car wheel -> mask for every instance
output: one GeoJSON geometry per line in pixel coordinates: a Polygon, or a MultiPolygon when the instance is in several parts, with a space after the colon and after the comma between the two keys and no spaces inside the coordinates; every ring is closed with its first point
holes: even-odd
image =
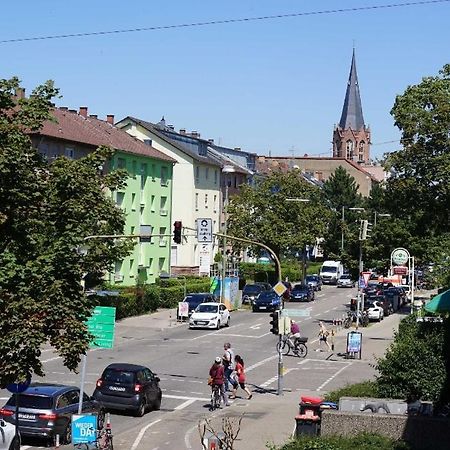
{"type": "Polygon", "coordinates": [[[20,438],[18,437],[14,437],[10,445],[8,450],[20,450],[20,446],[21,446],[20,442],[20,438]]]}
{"type": "Polygon", "coordinates": [[[230,325],[230,318],[229,316],[226,323],[226,327],[229,327],[230,325]]]}
{"type": "Polygon", "coordinates": [[[63,445],[67,445],[71,443],[71,423],[69,422],[66,426],[63,433],[61,437],[61,442],[63,445]]]}
{"type": "Polygon", "coordinates": [[[215,328],[217,330],[221,329],[220,328],[221,323],[220,325],[220,319],[218,319],[217,324],[215,328]]]}
{"type": "Polygon", "coordinates": [[[162,394],[160,391],[153,405],[153,410],[160,410],[161,406],[162,394]]]}
{"type": "Polygon", "coordinates": [[[135,412],[135,416],[140,417],[144,416],[147,407],[145,399],[142,399],[141,403],[140,403],[138,408],[135,412]]]}

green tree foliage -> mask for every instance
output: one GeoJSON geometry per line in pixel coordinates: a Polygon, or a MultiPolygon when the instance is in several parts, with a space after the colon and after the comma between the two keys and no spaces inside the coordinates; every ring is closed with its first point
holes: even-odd
{"type": "Polygon", "coordinates": [[[405,225],[411,236],[410,241],[403,243],[418,260],[433,261],[443,258],[442,251],[448,258],[450,247],[443,249],[442,244],[449,242],[450,216],[450,65],[446,64],[437,76],[423,78],[420,84],[409,86],[403,94],[397,97],[391,112],[401,133],[402,149],[392,153],[387,158],[385,166],[393,174],[386,182],[386,207],[390,208],[390,214],[405,221],[405,225]]]}
{"type": "Polygon", "coordinates": [[[445,325],[425,322],[416,322],[415,315],[410,315],[400,323],[399,330],[394,337],[394,341],[382,359],[378,360],[376,367],[379,373],[377,377],[377,386],[380,396],[387,398],[419,398],[423,400],[439,401],[446,377],[446,372],[444,355],[445,329],[449,324],[445,325]]]}
{"type": "Polygon", "coordinates": [[[39,129],[44,121],[52,119],[52,98],[59,93],[50,81],[35,89],[29,98],[17,100],[14,94],[19,87],[19,79],[0,80],[0,328],[2,332],[0,343],[0,385],[23,379],[32,374],[44,375],[40,358],[42,345],[49,343],[62,358],[65,366],[75,371],[81,356],[88,348],[89,336],[84,322],[90,315],[95,302],[84,295],[81,282],[85,274],[97,279],[128,252],[128,245],[97,239],[84,241],[85,236],[123,233],[124,214],[105,193],[123,186],[125,178],[123,173],[102,174],[102,170],[113,152],[107,148],[102,148],[86,157],[75,161],[62,157],[48,165],[32,146],[28,132],[39,129]],[[84,257],[78,250],[82,244],[88,245],[88,253],[84,257]]]}
{"type": "MultiPolygon", "coordinates": [[[[320,190],[304,181],[296,170],[285,173],[277,172],[267,177],[258,179],[255,186],[242,186],[240,195],[232,198],[229,206],[228,233],[237,237],[246,238],[263,243],[272,249],[278,256],[284,254],[291,254],[304,249],[307,244],[314,245],[317,236],[324,236],[330,211],[324,206],[320,190]],[[290,198],[310,199],[308,203],[302,202],[286,201],[290,198]]],[[[261,248],[253,247],[255,254],[259,254],[261,248]]]]}

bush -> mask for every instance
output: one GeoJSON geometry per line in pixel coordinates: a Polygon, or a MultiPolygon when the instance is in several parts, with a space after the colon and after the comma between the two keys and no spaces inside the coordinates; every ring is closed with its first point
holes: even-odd
{"type": "Polygon", "coordinates": [[[341,436],[319,437],[302,436],[282,446],[279,450],[407,450],[411,447],[401,441],[397,441],[383,436],[370,433],[363,433],[356,436],[346,437],[341,436]]]}
{"type": "Polygon", "coordinates": [[[325,395],[325,400],[331,402],[338,403],[341,397],[364,397],[377,398],[379,395],[377,385],[374,381],[364,381],[359,383],[353,384],[349,384],[342,388],[331,392],[325,395]]]}

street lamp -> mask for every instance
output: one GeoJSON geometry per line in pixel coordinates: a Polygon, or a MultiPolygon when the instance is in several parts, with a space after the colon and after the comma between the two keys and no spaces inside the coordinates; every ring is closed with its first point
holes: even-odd
{"type": "Polygon", "coordinates": [[[361,212],[365,210],[364,208],[360,207],[347,207],[343,205],[342,208],[342,215],[341,219],[342,223],[341,230],[341,250],[343,253],[344,247],[344,230],[345,212],[346,207],[348,210],[357,211],[361,212]]]}
{"type": "Polygon", "coordinates": [[[377,213],[377,211],[375,211],[374,214],[374,227],[376,227],[377,223],[377,217],[391,217],[391,214],[387,213],[377,213]]]}
{"type": "Polygon", "coordinates": [[[286,198],[285,201],[290,202],[301,202],[305,203],[310,202],[310,199],[300,198],[286,198]]]}
{"type": "Polygon", "coordinates": [[[222,169],[222,174],[224,175],[225,187],[225,197],[223,201],[223,217],[224,221],[223,230],[223,251],[222,264],[221,285],[221,289],[220,302],[225,304],[225,283],[227,263],[227,257],[226,253],[227,239],[226,235],[227,235],[228,204],[229,198],[229,182],[227,174],[235,173],[235,168],[230,165],[224,165],[222,169]]]}

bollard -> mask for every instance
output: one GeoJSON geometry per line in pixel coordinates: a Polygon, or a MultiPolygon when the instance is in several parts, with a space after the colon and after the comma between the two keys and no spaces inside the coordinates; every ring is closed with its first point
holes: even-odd
{"type": "Polygon", "coordinates": [[[55,439],[55,449],[59,449],[60,447],[60,439],[59,434],[56,434],[55,439]]]}

